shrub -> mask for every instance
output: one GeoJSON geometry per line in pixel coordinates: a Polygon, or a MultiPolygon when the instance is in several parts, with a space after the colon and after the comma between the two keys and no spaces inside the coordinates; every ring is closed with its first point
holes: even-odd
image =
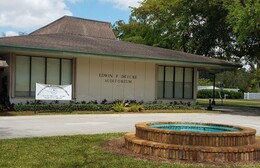
{"type": "Polygon", "coordinates": [[[132,104],[128,110],[130,112],[139,112],[144,110],[143,106],[138,104],[133,104],[133,106],[132,104]]]}
{"type": "MultiPolygon", "coordinates": [[[[227,98],[230,99],[241,99],[243,98],[243,94],[242,92],[238,92],[232,91],[222,90],[220,93],[217,89],[215,92],[215,98],[220,98],[220,94],[223,99],[225,94],[226,96],[227,94],[227,98]]],[[[208,90],[204,89],[206,90],[199,90],[197,94],[197,97],[200,98],[213,98],[213,92],[212,90],[208,90]]]]}
{"type": "Polygon", "coordinates": [[[112,106],[113,105],[105,104],[73,104],[72,106],[72,110],[75,111],[107,111],[111,110],[112,106]]]}
{"type": "Polygon", "coordinates": [[[208,90],[204,89],[205,90],[199,90],[197,93],[197,97],[200,98],[205,98],[203,99],[208,98],[212,98],[213,96],[213,91],[212,90],[208,90]]]}
{"type": "Polygon", "coordinates": [[[123,103],[117,103],[112,106],[112,110],[114,110],[116,112],[123,112],[125,108],[123,103]]]}
{"type": "Polygon", "coordinates": [[[170,103],[168,104],[144,104],[143,107],[145,110],[168,110],[183,109],[200,109],[201,107],[197,105],[196,106],[192,106],[189,104],[176,104],[170,103]]]}
{"type": "Polygon", "coordinates": [[[91,104],[51,104],[29,105],[18,104],[14,106],[14,110],[17,111],[52,111],[56,112],[61,111],[107,111],[111,110],[112,105],[91,104]]]}
{"type": "MultiPolygon", "coordinates": [[[[33,102],[29,102],[25,104],[18,104],[14,105],[14,110],[17,111],[48,111],[52,112],[67,111],[69,112],[74,111],[109,111],[112,109],[113,111],[120,112],[126,111],[133,112],[138,112],[144,110],[164,110],[185,109],[198,109],[201,107],[199,106],[193,106],[188,102],[189,103],[179,102],[174,102],[166,104],[162,103],[158,104],[142,104],[144,105],[136,104],[129,104],[122,101],[114,104],[86,104],[84,101],[82,105],[77,103],[75,104],[57,104],[53,103],[51,104],[37,103],[33,102]]],[[[93,103],[97,103],[95,102],[93,101],[93,103]]]]}

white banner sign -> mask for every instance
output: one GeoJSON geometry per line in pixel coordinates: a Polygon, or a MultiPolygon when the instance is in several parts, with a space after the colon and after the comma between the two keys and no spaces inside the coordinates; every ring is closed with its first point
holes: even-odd
{"type": "Polygon", "coordinates": [[[72,85],[52,85],[36,83],[36,87],[35,98],[37,100],[71,100],[72,98],[72,85]]]}

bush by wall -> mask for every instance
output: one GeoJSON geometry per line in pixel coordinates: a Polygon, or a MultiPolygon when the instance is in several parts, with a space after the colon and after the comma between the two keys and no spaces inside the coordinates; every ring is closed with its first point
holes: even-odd
{"type": "Polygon", "coordinates": [[[118,112],[128,111],[131,112],[136,112],[144,110],[164,110],[185,109],[200,109],[200,106],[193,106],[189,103],[183,104],[185,103],[176,103],[178,102],[164,104],[166,103],[156,103],[156,102],[152,104],[142,104],[142,105],[137,103],[129,104],[131,103],[125,105],[122,103],[120,103],[116,102],[118,103],[104,104],[84,104],[86,103],[80,104],[32,104],[34,103],[18,104],[14,105],[14,111],[38,111],[36,112],[45,111],[50,111],[54,112],[65,111],[69,112],[74,111],[108,111],[112,110],[118,112]]]}
{"type": "Polygon", "coordinates": [[[123,112],[124,110],[124,104],[122,103],[117,103],[112,106],[112,110],[116,112],[123,112]]]}
{"type": "Polygon", "coordinates": [[[56,112],[61,111],[107,111],[111,110],[112,106],[113,105],[107,104],[69,104],[50,104],[36,105],[32,105],[24,104],[26,105],[20,104],[16,104],[18,105],[14,105],[14,110],[17,111],[52,111],[56,112]]]}
{"type": "Polygon", "coordinates": [[[132,104],[128,110],[130,112],[139,112],[144,110],[143,106],[139,104],[133,104],[133,106],[132,104]]]}
{"type": "MultiPolygon", "coordinates": [[[[230,91],[224,90],[223,89],[220,93],[219,95],[219,91],[217,89],[215,92],[215,98],[220,98],[220,95],[221,93],[221,95],[223,99],[225,94],[228,96],[225,98],[232,99],[242,99],[243,97],[243,93],[241,92],[230,91]]],[[[212,90],[208,90],[204,89],[206,90],[199,90],[197,94],[197,98],[213,98],[213,92],[212,90]]]]}
{"type": "Polygon", "coordinates": [[[184,104],[144,104],[143,106],[145,110],[168,110],[183,109],[199,109],[202,107],[195,105],[197,106],[193,106],[184,104]]]}

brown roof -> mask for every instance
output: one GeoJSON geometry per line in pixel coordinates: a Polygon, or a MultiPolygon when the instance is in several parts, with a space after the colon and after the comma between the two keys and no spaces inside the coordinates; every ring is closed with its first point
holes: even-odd
{"type": "Polygon", "coordinates": [[[73,17],[67,16],[65,16],[61,18],[37,30],[31,33],[31,35],[48,34],[70,34],[84,36],[95,37],[99,38],[116,39],[112,29],[111,23],[98,21],[91,20],[73,17]]]}
{"type": "MultiPolygon", "coordinates": [[[[71,55],[79,54],[94,55],[98,55],[106,57],[116,57],[132,59],[138,59],[158,61],[167,61],[184,64],[189,63],[202,67],[205,65],[212,67],[218,66],[225,67],[240,67],[240,65],[235,63],[228,62],[224,60],[219,59],[215,59],[203,56],[197,55],[181,52],[155,47],[144,45],[121,41],[114,38],[103,38],[84,35],[80,34],[69,33],[63,32],[64,28],[55,28],[51,29],[50,27],[56,27],[55,25],[59,20],[34,32],[29,35],[13,37],[0,38],[0,50],[15,49],[16,51],[20,49],[34,50],[45,51],[53,51],[62,53],[67,52],[74,53],[71,55]],[[47,33],[49,30],[58,31],[58,33],[52,33],[54,32],[47,33]]],[[[74,19],[76,20],[80,20],[79,22],[85,21],[90,24],[96,22],[83,19],[74,19]]],[[[98,22],[94,25],[102,24],[106,24],[108,23],[98,22]]],[[[72,17],[63,17],[66,19],[72,17]]]]}

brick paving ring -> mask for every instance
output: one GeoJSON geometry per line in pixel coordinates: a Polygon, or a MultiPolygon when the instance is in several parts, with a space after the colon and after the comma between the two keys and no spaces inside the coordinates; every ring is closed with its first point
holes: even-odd
{"type": "Polygon", "coordinates": [[[144,122],[135,124],[136,129],[136,133],[127,133],[125,136],[125,145],[127,149],[135,153],[160,157],[170,159],[204,162],[249,162],[253,161],[260,162],[260,139],[255,138],[256,130],[251,128],[238,126],[218,124],[208,123],[173,122],[144,122]]]}

